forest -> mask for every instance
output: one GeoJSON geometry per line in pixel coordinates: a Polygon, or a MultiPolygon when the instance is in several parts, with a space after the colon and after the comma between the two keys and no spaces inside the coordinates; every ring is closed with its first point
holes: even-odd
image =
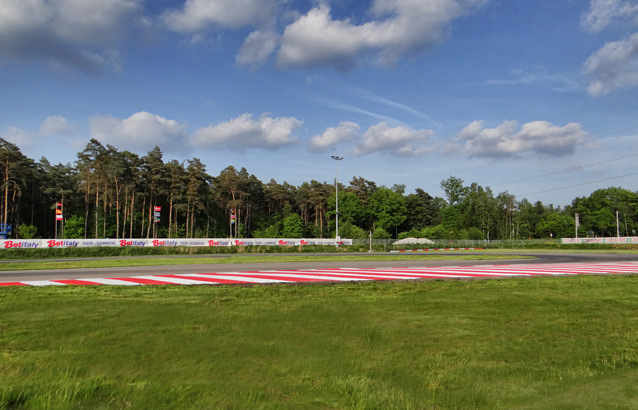
{"type": "MultiPolygon", "coordinates": [[[[335,184],[312,180],[297,186],[272,179],[265,183],[246,170],[228,166],[216,176],[208,175],[205,164],[198,159],[164,161],[161,149],[157,147],[142,156],[91,139],[77,157],[75,163],[53,165],[44,157],[36,161],[25,156],[16,145],[0,138],[1,188],[0,216],[2,224],[12,224],[12,238],[194,238],[198,237],[281,238],[329,238],[335,236],[335,184]]],[[[575,214],[579,215],[578,236],[634,236],[638,220],[638,193],[617,187],[596,190],[590,196],[575,198],[569,206],[561,207],[516,198],[506,191],[495,194],[490,188],[452,176],[439,182],[446,198],[432,196],[419,187],[412,193],[405,193],[405,185],[383,186],[356,175],[348,184],[338,183],[339,237],[363,240],[370,234],[377,239],[412,237],[486,240],[571,237],[575,235],[575,214]]]]}

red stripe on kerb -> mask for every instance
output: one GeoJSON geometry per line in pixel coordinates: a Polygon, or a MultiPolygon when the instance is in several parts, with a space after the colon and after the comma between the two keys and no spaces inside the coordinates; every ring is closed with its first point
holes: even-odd
{"type": "MultiPolygon", "coordinates": [[[[281,280],[291,282],[323,282],[327,281],[323,279],[311,278],[302,278],[286,276],[268,275],[263,275],[259,273],[262,273],[257,271],[253,273],[251,272],[242,272],[230,274],[227,274],[231,276],[236,276],[250,278],[260,279],[264,279],[281,280]]],[[[215,274],[205,273],[199,273],[202,275],[212,275],[211,278],[215,278],[215,274]]],[[[223,272],[218,274],[223,275],[223,272]]],[[[277,271],[272,273],[278,273],[277,271]]],[[[199,276],[198,279],[202,279],[199,276]]]]}
{"type": "Polygon", "coordinates": [[[0,286],[27,286],[29,285],[19,282],[3,282],[5,283],[0,283],[0,286]]]}
{"type": "Polygon", "coordinates": [[[71,279],[67,280],[52,280],[51,282],[61,283],[67,285],[102,285],[101,283],[89,281],[87,280],[76,280],[71,279]]]}
{"type": "Polygon", "coordinates": [[[184,279],[196,281],[215,283],[222,284],[230,284],[245,283],[244,281],[223,279],[212,276],[209,278],[198,276],[188,276],[175,274],[173,275],[160,275],[163,277],[168,277],[180,279],[184,279]]]}
{"type": "Polygon", "coordinates": [[[358,277],[354,275],[351,276],[337,275],[327,273],[317,272],[310,273],[306,272],[301,273],[293,273],[299,275],[305,275],[322,276],[327,279],[312,278],[300,277],[285,276],[255,275],[251,274],[249,277],[268,279],[283,280],[294,282],[304,282],[308,281],[325,282],[329,282],[331,278],[350,278],[354,279],[358,278],[367,279],[373,279],[369,277],[358,277]]]}
{"type": "Polygon", "coordinates": [[[186,279],[195,281],[212,282],[222,284],[231,284],[246,283],[245,281],[233,280],[223,279],[219,278],[211,277],[211,281],[205,278],[199,277],[183,276],[175,274],[169,274],[165,275],[154,275],[159,278],[164,277],[169,278],[186,279]]]}
{"type": "Polygon", "coordinates": [[[127,277],[129,278],[110,278],[112,279],[131,282],[140,284],[145,285],[175,285],[175,283],[149,279],[139,278],[127,277]]]}

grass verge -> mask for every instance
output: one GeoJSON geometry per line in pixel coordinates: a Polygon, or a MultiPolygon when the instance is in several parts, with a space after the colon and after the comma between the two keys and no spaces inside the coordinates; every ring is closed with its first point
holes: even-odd
{"type": "Polygon", "coordinates": [[[638,276],[581,276],[498,280],[389,282],[300,286],[209,286],[0,288],[0,408],[268,408],[364,408],[369,409],[472,408],[637,408],[638,400],[638,276]]]}

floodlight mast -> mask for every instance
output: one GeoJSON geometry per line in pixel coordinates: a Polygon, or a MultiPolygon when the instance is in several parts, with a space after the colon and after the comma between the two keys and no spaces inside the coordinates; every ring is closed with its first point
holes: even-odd
{"type": "Polygon", "coordinates": [[[340,156],[336,156],[334,155],[330,157],[335,161],[336,165],[335,188],[336,210],[336,233],[335,237],[336,241],[336,246],[339,247],[339,243],[340,239],[339,234],[339,214],[338,203],[339,205],[338,198],[338,165],[339,161],[343,160],[344,158],[340,156]]]}

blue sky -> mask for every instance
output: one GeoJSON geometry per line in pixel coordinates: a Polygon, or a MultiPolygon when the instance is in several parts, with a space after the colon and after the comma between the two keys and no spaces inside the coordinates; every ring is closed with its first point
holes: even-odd
{"type": "Polygon", "coordinates": [[[370,1],[230,0],[0,0],[0,136],[18,145],[26,155],[37,160],[43,155],[53,162],[73,162],[90,138],[143,155],[157,145],[164,151],[164,160],[200,158],[214,176],[227,166],[244,167],[266,183],[272,178],[298,185],[308,180],[332,181],[336,170],[331,154],[346,157],[339,164],[339,181],[346,183],[357,175],[387,186],[406,184],[406,194],[418,188],[441,197],[440,181],[450,176],[492,187],[495,194],[506,190],[520,199],[563,205],[602,187],[617,186],[636,191],[638,148],[638,0],[374,0],[370,1]]]}

